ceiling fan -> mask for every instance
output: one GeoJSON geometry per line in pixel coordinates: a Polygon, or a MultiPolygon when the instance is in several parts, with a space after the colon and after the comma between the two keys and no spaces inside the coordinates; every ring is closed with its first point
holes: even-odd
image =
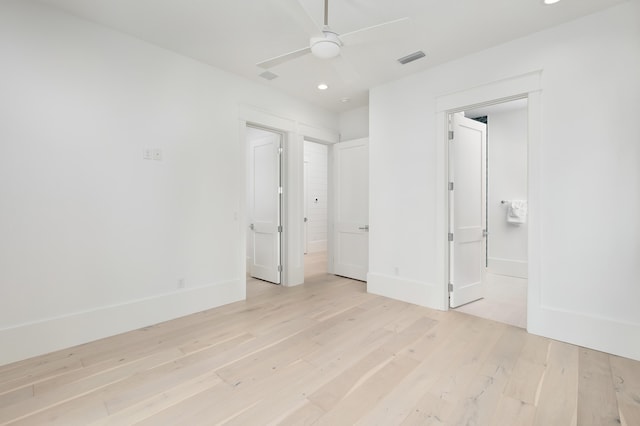
{"type": "MultiPolygon", "coordinates": [[[[328,22],[328,0],[324,0],[324,24],[320,35],[310,37],[309,46],[260,62],[256,66],[267,69],[310,53],[321,59],[328,59],[336,57],[341,54],[344,46],[375,41],[379,39],[392,38],[389,32],[397,25],[409,19],[405,17],[346,33],[341,35],[331,29],[328,22]]],[[[297,0],[284,0],[284,9],[313,34],[318,32],[318,27],[302,7],[297,0]]]]}

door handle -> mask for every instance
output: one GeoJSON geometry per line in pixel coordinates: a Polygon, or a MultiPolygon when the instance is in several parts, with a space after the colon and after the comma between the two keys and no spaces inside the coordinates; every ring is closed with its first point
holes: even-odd
{"type": "Polygon", "coordinates": [[[305,223],[308,222],[308,218],[306,217],[304,217],[304,221],[305,223]]]}
{"type": "Polygon", "coordinates": [[[358,228],[359,230],[363,230],[368,232],[369,230],[369,225],[365,225],[364,227],[360,227],[358,228]]]}
{"type": "Polygon", "coordinates": [[[249,227],[251,230],[254,230],[254,225],[252,222],[249,227]]]}

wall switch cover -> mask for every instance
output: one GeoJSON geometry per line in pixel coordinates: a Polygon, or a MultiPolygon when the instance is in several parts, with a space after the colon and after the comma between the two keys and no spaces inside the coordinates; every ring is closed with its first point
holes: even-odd
{"type": "Polygon", "coordinates": [[[151,148],[144,148],[143,151],[143,159],[150,160],[153,158],[153,153],[151,148]]]}

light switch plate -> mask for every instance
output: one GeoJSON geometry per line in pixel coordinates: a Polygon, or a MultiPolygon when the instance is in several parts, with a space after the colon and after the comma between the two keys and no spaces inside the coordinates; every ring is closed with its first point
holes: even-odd
{"type": "Polygon", "coordinates": [[[143,151],[143,159],[150,160],[153,158],[153,153],[151,148],[144,148],[143,151]]]}

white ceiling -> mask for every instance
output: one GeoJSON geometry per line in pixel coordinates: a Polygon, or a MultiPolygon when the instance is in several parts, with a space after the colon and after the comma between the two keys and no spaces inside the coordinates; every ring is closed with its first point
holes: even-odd
{"type": "Polygon", "coordinates": [[[320,29],[323,17],[323,0],[38,0],[69,12],[225,70],[271,86],[336,112],[368,104],[368,89],[456,58],[532,33],[620,3],[625,0],[564,0],[554,6],[546,6],[539,0],[330,0],[329,24],[335,32],[343,33],[404,17],[410,18],[401,25],[389,26],[371,34],[383,37],[375,42],[344,46],[341,58],[324,60],[307,55],[274,67],[270,71],[280,76],[270,82],[258,76],[263,70],[257,67],[256,63],[309,45],[309,16],[320,29]],[[423,50],[427,57],[402,67],[396,60],[417,50],[423,50]],[[316,89],[318,82],[327,82],[329,90],[321,92],[316,89]],[[341,98],[349,98],[350,102],[342,103],[341,98]]]}

